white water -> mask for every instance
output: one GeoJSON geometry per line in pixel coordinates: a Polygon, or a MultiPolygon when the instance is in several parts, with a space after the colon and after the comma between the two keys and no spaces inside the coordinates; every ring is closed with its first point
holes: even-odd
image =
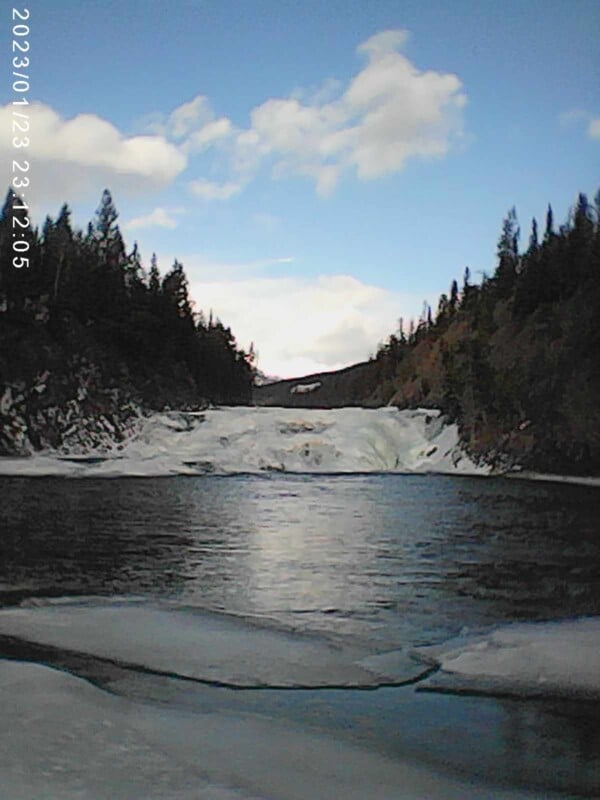
{"type": "Polygon", "coordinates": [[[600,617],[584,618],[544,623],[525,623],[508,625],[497,629],[486,635],[456,639],[438,647],[420,648],[415,652],[426,660],[442,669],[422,685],[427,687],[461,691],[474,691],[493,694],[504,693],[523,695],[553,695],[600,698],[600,617]]]}
{"type": "Polygon", "coordinates": [[[94,477],[139,476],[252,473],[274,471],[305,473],[417,472],[485,474],[490,470],[474,465],[459,448],[456,425],[444,425],[437,411],[422,409],[400,411],[391,407],[376,409],[348,408],[333,410],[234,407],[215,409],[200,413],[172,412],[154,415],[146,421],[140,432],[120,449],[91,463],[75,456],[68,458],[51,453],[20,459],[0,459],[0,474],[87,476],[94,477]]]}

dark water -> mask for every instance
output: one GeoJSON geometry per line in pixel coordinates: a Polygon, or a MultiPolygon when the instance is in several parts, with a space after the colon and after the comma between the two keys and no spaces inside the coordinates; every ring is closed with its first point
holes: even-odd
{"type": "MultiPolygon", "coordinates": [[[[85,480],[0,478],[0,605],[14,605],[35,597],[96,595],[168,598],[190,605],[264,618],[304,630],[346,636],[393,647],[440,642],[460,632],[518,620],[554,619],[600,613],[600,489],[512,480],[393,475],[337,477],[276,475],[268,477],[188,478],[85,480]]],[[[262,712],[300,717],[315,727],[335,728],[393,754],[412,754],[461,773],[480,774],[493,781],[600,796],[600,720],[597,708],[585,704],[436,696],[419,693],[418,687],[365,693],[341,692],[262,693],[262,712]]],[[[228,704],[230,695],[198,691],[198,703],[228,704]]],[[[256,697],[242,692],[236,699],[252,709],[256,697]]],[[[195,693],[187,689],[181,703],[194,704],[195,693]]],[[[128,692],[148,692],[137,685],[128,692]]]]}
{"type": "Polygon", "coordinates": [[[266,615],[304,628],[380,638],[395,644],[418,644],[442,640],[466,627],[486,626],[513,620],[551,619],[600,612],[600,489],[519,481],[423,476],[383,475],[344,477],[302,476],[85,480],[0,478],[2,534],[0,538],[0,604],[12,604],[30,596],[127,595],[180,598],[188,604],[252,615],[266,615]]]}

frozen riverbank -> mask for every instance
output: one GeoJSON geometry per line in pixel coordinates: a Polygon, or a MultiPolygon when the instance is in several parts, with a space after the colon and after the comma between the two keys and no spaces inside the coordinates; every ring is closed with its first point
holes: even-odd
{"type": "MultiPolygon", "coordinates": [[[[3,800],[76,800],[199,800],[331,800],[337,796],[355,800],[503,800],[536,800],[565,797],[548,789],[529,791],[500,787],[480,776],[467,778],[436,763],[431,741],[433,763],[407,750],[400,758],[362,741],[336,733],[333,719],[328,730],[306,723],[293,714],[293,705],[283,714],[280,701],[269,702],[265,695],[249,710],[243,693],[229,691],[225,699],[213,695],[227,690],[205,689],[211,696],[199,695],[196,703],[191,685],[172,680],[155,698],[145,696],[144,685],[136,681],[137,698],[118,693],[119,683],[108,693],[68,673],[37,664],[0,660],[0,694],[3,716],[0,743],[3,800]]],[[[431,733],[452,723],[453,717],[446,715],[425,722],[431,733]]],[[[392,695],[382,699],[389,716],[395,703],[392,695]]],[[[484,723],[470,708],[469,718],[476,729],[484,723]]],[[[402,724],[409,729],[420,720],[403,716],[402,724]]],[[[442,700],[431,705],[430,712],[447,710],[442,700]]],[[[326,698],[318,706],[327,707],[326,698]]]]}

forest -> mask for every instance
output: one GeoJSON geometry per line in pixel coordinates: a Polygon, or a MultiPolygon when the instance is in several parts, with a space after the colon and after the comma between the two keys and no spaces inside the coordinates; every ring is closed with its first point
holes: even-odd
{"type": "Polygon", "coordinates": [[[510,210],[503,222],[498,242],[495,272],[476,285],[467,267],[461,285],[453,280],[449,293],[441,295],[436,313],[426,306],[418,324],[401,325],[376,352],[376,369],[365,397],[368,404],[392,403],[400,407],[427,406],[441,408],[448,417],[458,423],[463,444],[473,457],[500,468],[516,466],[546,471],[600,474],[600,245],[600,190],[593,204],[581,193],[564,224],[556,225],[551,205],[547,209],[543,233],[534,217],[526,245],[520,248],[520,229],[515,208],[510,210]]]}
{"type": "MultiPolygon", "coordinates": [[[[199,407],[208,403],[244,404],[250,401],[253,376],[253,353],[240,349],[231,330],[211,314],[208,318],[193,308],[183,265],[177,259],[162,277],[154,254],[146,271],[136,244],[128,251],[117,221],[119,216],[109,190],[104,191],[94,219],[84,231],[72,228],[70,207],[64,204],[55,220],[47,216],[40,232],[29,224],[28,211],[21,199],[9,189],[0,217],[0,421],[4,430],[15,427],[17,417],[33,436],[34,447],[61,444],[61,424],[47,419],[52,409],[63,408],[75,398],[81,405],[80,414],[109,414],[111,425],[130,402],[148,409],[199,407]],[[13,258],[27,257],[27,266],[18,269],[13,262],[13,258]],[[13,248],[14,232],[24,243],[16,254],[13,248]]],[[[10,450],[10,442],[3,443],[0,433],[0,450],[10,450]]]]}
{"type": "Polygon", "coordinates": [[[468,266],[460,283],[455,280],[434,311],[426,304],[419,322],[401,323],[369,362],[331,375],[309,376],[323,381],[323,387],[305,400],[291,397],[287,384],[253,390],[255,356],[239,347],[231,330],[211,314],[207,318],[193,307],[184,268],[177,259],[162,277],[154,255],[146,271],[136,244],[128,251],[117,223],[118,214],[109,191],[104,190],[95,218],[84,231],[72,229],[70,208],[65,204],[56,219],[46,218],[41,231],[26,226],[27,209],[10,190],[0,217],[0,429],[0,453],[14,451],[15,431],[26,430],[34,449],[63,444],[62,430],[79,415],[105,415],[110,428],[131,413],[131,403],[146,409],[197,408],[207,404],[281,403],[329,406],[352,405],[438,408],[459,426],[461,442],[472,458],[503,470],[518,466],[543,472],[600,473],[600,190],[592,203],[581,193],[564,223],[556,225],[551,205],[546,210],[543,232],[534,218],[524,247],[514,207],[502,222],[494,273],[474,283],[468,266]],[[28,269],[13,268],[13,217],[20,219],[27,242],[28,269]],[[69,413],[52,411],[70,406],[69,413]]]}

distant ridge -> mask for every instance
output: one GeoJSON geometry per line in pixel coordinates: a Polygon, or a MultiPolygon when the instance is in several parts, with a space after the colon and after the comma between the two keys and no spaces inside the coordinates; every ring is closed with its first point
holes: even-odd
{"type": "Polygon", "coordinates": [[[274,406],[304,408],[337,408],[352,406],[377,407],[385,404],[368,399],[377,382],[380,366],[377,361],[366,361],[338,370],[311,374],[297,378],[281,380],[276,382],[253,387],[253,402],[260,406],[274,406]]]}

